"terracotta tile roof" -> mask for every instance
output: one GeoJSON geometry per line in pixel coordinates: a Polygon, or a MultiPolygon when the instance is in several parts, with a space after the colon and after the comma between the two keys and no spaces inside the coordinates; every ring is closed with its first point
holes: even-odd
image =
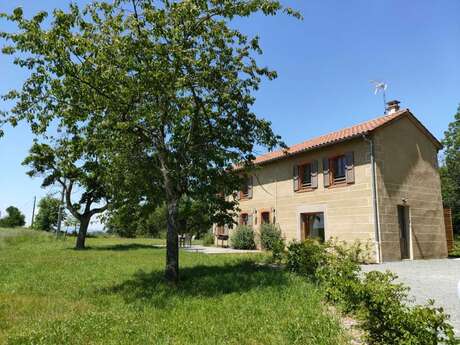
{"type": "Polygon", "coordinates": [[[254,164],[259,164],[283,158],[283,157],[290,156],[306,151],[320,147],[329,145],[347,140],[367,134],[384,125],[400,117],[407,115],[413,116],[408,109],[404,109],[391,114],[380,117],[346,128],[317,137],[289,147],[287,150],[281,150],[270,152],[255,158],[254,164]]]}

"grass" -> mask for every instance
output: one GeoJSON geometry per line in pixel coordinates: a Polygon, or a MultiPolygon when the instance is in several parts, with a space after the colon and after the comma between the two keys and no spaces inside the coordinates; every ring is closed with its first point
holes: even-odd
{"type": "Polygon", "coordinates": [[[290,273],[255,264],[263,258],[259,255],[209,255],[181,252],[181,284],[176,289],[166,285],[161,277],[166,250],[153,246],[154,240],[130,240],[114,238],[92,238],[88,240],[89,249],[84,251],[72,250],[74,239],[57,240],[52,236],[28,230],[0,230],[0,344],[217,344],[342,344],[347,342],[339,321],[328,313],[323,303],[321,294],[314,286],[290,273]]]}

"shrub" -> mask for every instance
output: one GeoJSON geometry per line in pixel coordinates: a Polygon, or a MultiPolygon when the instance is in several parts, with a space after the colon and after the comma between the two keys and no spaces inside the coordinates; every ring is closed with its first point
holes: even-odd
{"type": "Polygon", "coordinates": [[[292,271],[305,276],[320,285],[328,300],[341,306],[345,312],[352,312],[359,318],[369,344],[390,345],[398,344],[402,345],[411,344],[428,345],[443,344],[450,345],[459,344],[455,338],[452,326],[448,322],[448,317],[441,308],[433,308],[433,301],[424,306],[409,307],[408,302],[408,287],[395,282],[396,276],[390,272],[385,273],[373,271],[363,275],[357,261],[360,257],[360,245],[346,247],[335,241],[329,241],[323,245],[312,239],[301,243],[293,243],[288,247],[287,260],[287,267],[292,271]]]}
{"type": "Polygon", "coordinates": [[[244,225],[239,225],[233,232],[230,238],[231,246],[236,249],[254,249],[256,248],[254,231],[253,231],[252,227],[244,225]]]}
{"type": "Polygon", "coordinates": [[[269,250],[273,250],[274,247],[279,245],[282,242],[284,245],[284,242],[282,238],[281,231],[278,226],[277,226],[273,224],[262,224],[260,230],[260,242],[262,249],[269,250]]]}
{"type": "Polygon", "coordinates": [[[204,234],[202,241],[204,246],[210,246],[214,245],[215,242],[213,241],[215,240],[214,235],[212,232],[206,232],[208,233],[204,234]]]}
{"type": "Polygon", "coordinates": [[[320,266],[325,263],[325,257],[326,253],[324,245],[321,244],[315,240],[308,239],[303,242],[293,242],[288,246],[287,259],[287,268],[291,271],[306,276],[312,280],[316,281],[317,279],[316,273],[320,266]]]}

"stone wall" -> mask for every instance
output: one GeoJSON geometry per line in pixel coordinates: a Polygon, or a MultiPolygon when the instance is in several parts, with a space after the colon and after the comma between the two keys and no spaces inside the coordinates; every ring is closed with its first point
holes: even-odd
{"type": "Polygon", "coordinates": [[[417,127],[417,123],[408,117],[404,117],[387,126],[377,130],[374,135],[375,149],[375,154],[377,165],[378,196],[379,212],[382,239],[382,253],[384,261],[401,260],[397,205],[409,206],[409,224],[411,232],[411,259],[447,257],[447,249],[443,218],[443,212],[440,185],[440,180],[437,167],[437,149],[433,142],[417,127]]]}

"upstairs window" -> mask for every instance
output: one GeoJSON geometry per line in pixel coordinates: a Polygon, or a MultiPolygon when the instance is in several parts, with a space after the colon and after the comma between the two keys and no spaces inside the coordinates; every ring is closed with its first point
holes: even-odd
{"type": "Polygon", "coordinates": [[[250,199],[252,198],[253,182],[252,177],[249,177],[246,181],[241,188],[241,189],[238,194],[239,199],[242,200],[250,199]]]}
{"type": "Polygon", "coordinates": [[[332,181],[334,183],[341,183],[346,182],[346,157],[345,155],[341,155],[331,159],[331,162],[330,167],[331,165],[332,181]]]}
{"type": "Polygon", "coordinates": [[[294,165],[293,178],[293,186],[294,192],[303,191],[315,190],[318,186],[318,160],[313,160],[313,161],[299,165],[294,165]]]}
{"type": "Polygon", "coordinates": [[[354,155],[352,151],[332,158],[323,158],[323,170],[324,186],[327,187],[334,185],[351,184],[355,183],[354,162],[354,155]]]}
{"type": "Polygon", "coordinates": [[[312,185],[311,173],[312,169],[311,170],[311,165],[310,163],[299,166],[300,188],[301,189],[310,188],[312,185]]]}

